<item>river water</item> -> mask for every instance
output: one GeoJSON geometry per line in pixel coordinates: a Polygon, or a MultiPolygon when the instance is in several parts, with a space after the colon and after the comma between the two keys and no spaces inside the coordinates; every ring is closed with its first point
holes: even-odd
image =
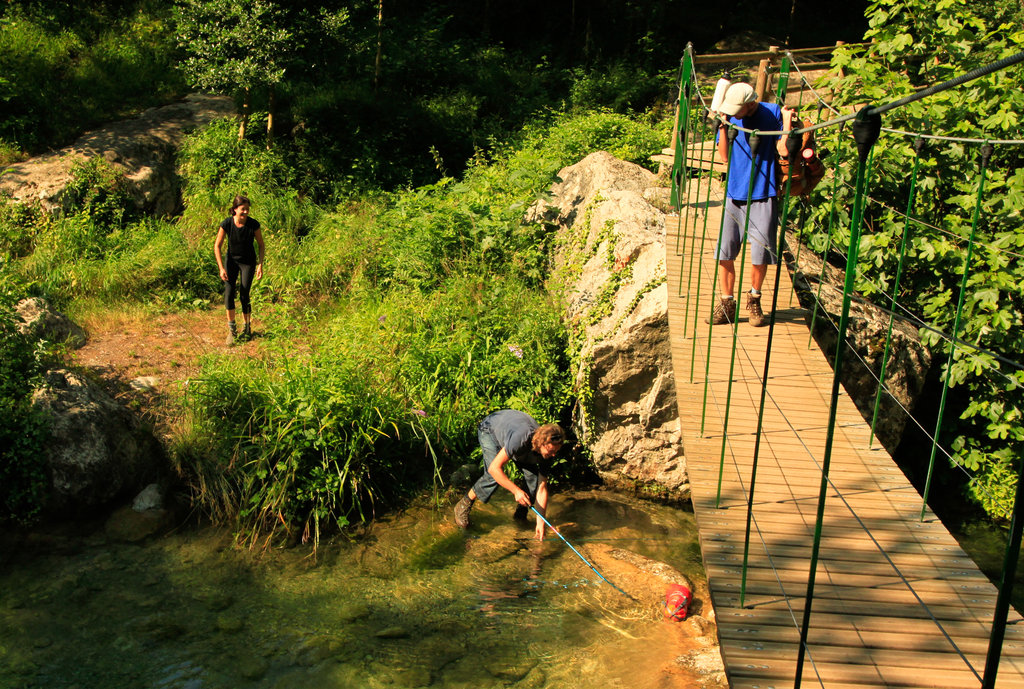
{"type": "MultiPolygon", "coordinates": [[[[322,543],[315,553],[307,546],[252,552],[233,546],[230,532],[213,528],[183,530],[140,544],[112,542],[101,529],[84,535],[37,534],[6,542],[0,567],[0,688],[96,689],[191,689],[253,687],[272,689],[335,689],[353,687],[631,687],[721,687],[722,676],[702,667],[700,659],[714,653],[701,592],[706,592],[692,513],[600,490],[556,494],[550,511],[553,522],[588,560],[617,549],[669,565],[690,578],[698,595],[688,622],[670,622],[647,601],[625,596],[604,582],[555,536],[536,543],[532,529],[511,522],[512,502],[498,500],[475,507],[468,535],[453,527],[449,508],[433,509],[427,502],[379,520],[360,534],[322,543]]],[[[658,583],[618,568],[601,572],[613,583],[629,574],[632,591],[649,587],[654,598],[663,595],[658,583]]]]}

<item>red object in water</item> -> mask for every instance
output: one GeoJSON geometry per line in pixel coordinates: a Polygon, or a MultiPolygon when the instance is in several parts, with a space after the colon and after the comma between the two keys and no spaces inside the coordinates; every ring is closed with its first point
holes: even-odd
{"type": "Polygon", "coordinates": [[[680,621],[685,620],[688,613],[688,607],[692,599],[691,591],[687,586],[679,584],[674,584],[667,587],[665,595],[665,610],[666,616],[673,620],[680,621]]]}

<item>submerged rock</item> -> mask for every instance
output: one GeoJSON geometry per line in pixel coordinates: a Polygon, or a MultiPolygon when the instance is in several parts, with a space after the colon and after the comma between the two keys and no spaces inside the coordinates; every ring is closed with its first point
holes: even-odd
{"type": "Polygon", "coordinates": [[[114,540],[132,543],[137,543],[147,538],[165,533],[174,525],[172,515],[168,510],[160,509],[152,509],[139,512],[129,507],[124,507],[113,512],[107,520],[104,528],[108,537],[114,540]]]}
{"type": "Polygon", "coordinates": [[[387,639],[393,639],[406,638],[409,636],[409,632],[402,627],[396,626],[388,627],[375,632],[374,636],[378,638],[387,639]]]}

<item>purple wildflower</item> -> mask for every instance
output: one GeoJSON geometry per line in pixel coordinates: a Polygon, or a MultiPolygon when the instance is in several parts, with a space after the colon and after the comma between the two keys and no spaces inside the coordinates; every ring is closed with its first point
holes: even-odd
{"type": "Polygon", "coordinates": [[[523,350],[519,347],[515,345],[509,344],[508,347],[509,350],[516,358],[521,359],[523,358],[523,350]]]}
{"type": "Polygon", "coordinates": [[[425,417],[429,415],[426,411],[419,409],[414,409],[413,408],[412,413],[422,417],[425,417]]]}
{"type": "Polygon", "coordinates": [[[382,315],[378,318],[378,322],[383,324],[386,319],[386,315],[382,315]]]}

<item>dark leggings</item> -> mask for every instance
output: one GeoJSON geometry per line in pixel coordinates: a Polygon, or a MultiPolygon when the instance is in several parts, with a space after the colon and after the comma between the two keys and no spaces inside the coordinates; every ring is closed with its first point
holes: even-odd
{"type": "Polygon", "coordinates": [[[224,303],[227,310],[235,310],[236,281],[239,282],[238,289],[238,296],[241,303],[243,314],[251,314],[250,291],[255,271],[255,264],[237,264],[229,255],[226,268],[228,278],[224,283],[224,303]]]}

